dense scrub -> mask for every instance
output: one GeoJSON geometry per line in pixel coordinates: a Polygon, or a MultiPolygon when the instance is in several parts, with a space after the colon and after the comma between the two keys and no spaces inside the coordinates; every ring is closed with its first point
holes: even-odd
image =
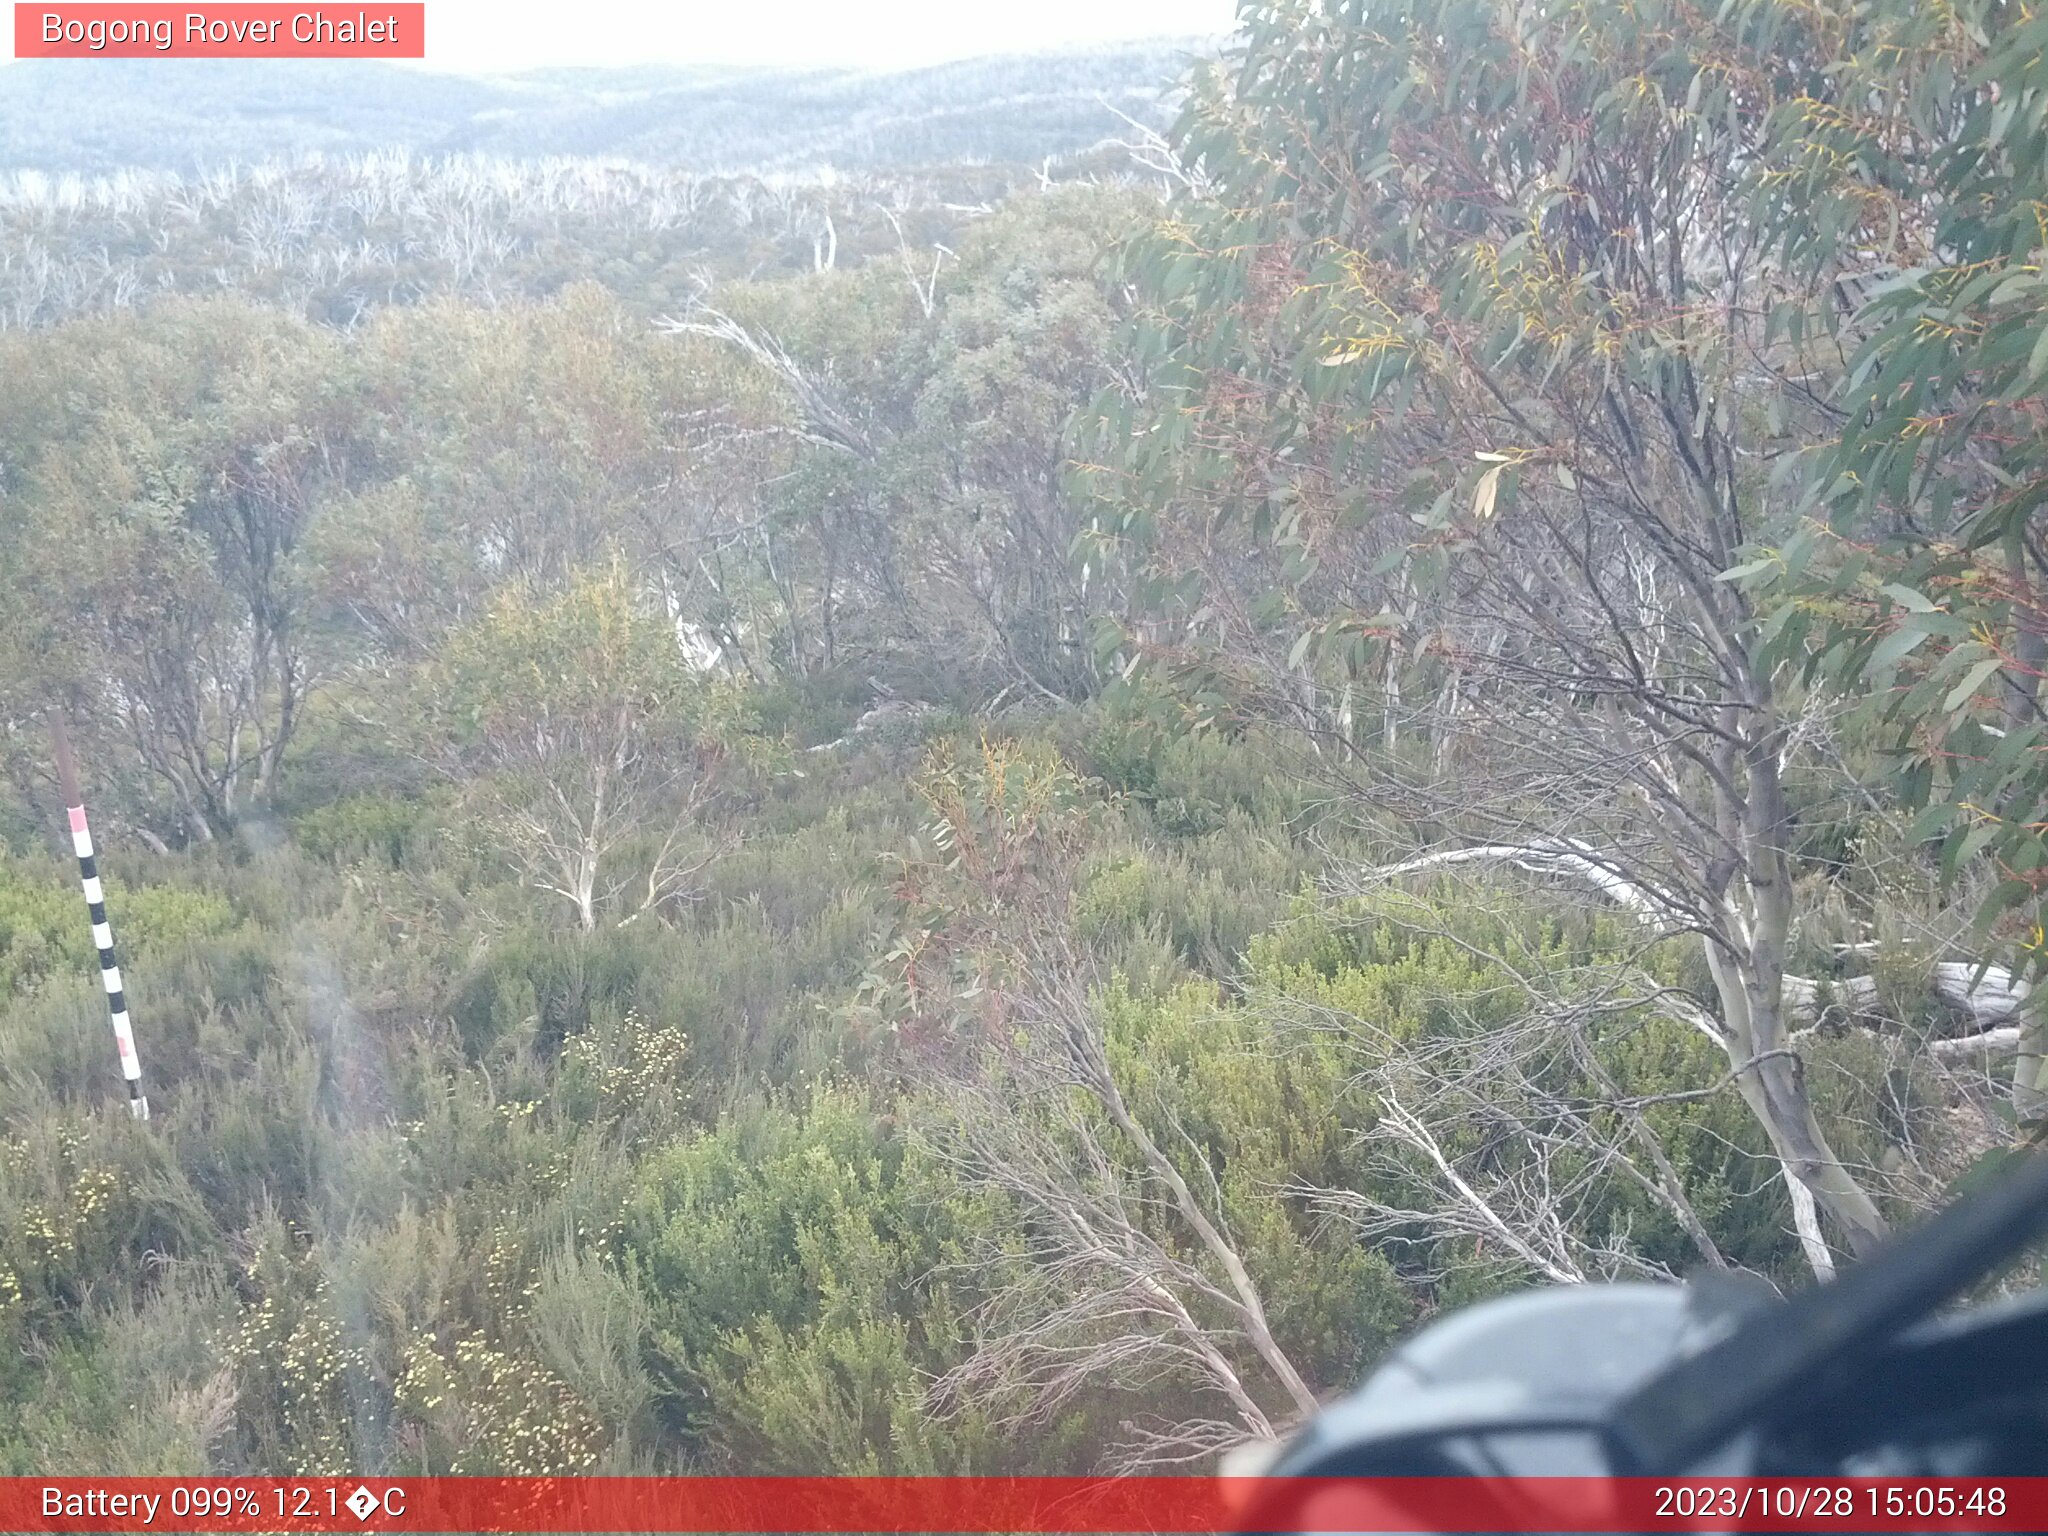
{"type": "MultiPolygon", "coordinates": [[[[1625,298],[1585,274],[1612,256],[1539,239],[1582,132],[1674,134],[1638,168],[1648,221],[1682,181],[1690,197],[1733,196],[1699,144],[1760,131],[1716,82],[1759,50],[1751,23],[1807,27],[1815,9],[1743,6],[1684,36],[1607,0],[1516,15],[1477,0],[1412,7],[1397,39],[1254,7],[1237,76],[1212,74],[1182,130],[1145,154],[1176,200],[1118,181],[972,167],[905,184],[725,182],[562,164],[363,162],[193,184],[19,185],[0,211],[0,1472],[956,1471],[1187,1465],[1286,1429],[1442,1308],[1530,1284],[1747,1270],[1783,1288],[1935,1203],[2032,1113],[2037,849],[1988,857],[1984,830],[1909,821],[1889,772],[1902,741],[1985,749],[2015,849],[2031,783],[2026,545],[2015,588],[1902,512],[1861,546],[1825,542],[1799,468],[1840,447],[1798,351],[1840,321],[1833,265],[1806,271],[1814,314],[1775,312],[1754,353],[1701,349],[1663,261],[1626,262],[1625,298]],[[51,759],[50,718],[69,721],[102,858],[154,1115],[124,1110],[51,759]],[[1372,132],[1332,149],[1312,111],[1330,78],[1360,81],[1372,132]],[[1492,202],[1465,195],[1470,165],[1567,146],[1492,202]],[[1393,109],[1414,91],[1443,138],[1409,139],[1393,109]],[[1696,72],[1684,110],[1635,87],[1696,72]],[[1507,69],[1502,50],[1550,50],[1568,69],[1507,69]],[[1476,117],[1445,80],[1501,85],[1476,117]]],[[[1749,272],[1765,234],[1731,201],[1714,223],[1749,272]]],[[[1734,160],[1780,189],[1781,117],[1734,160]]],[[[1883,4],[1857,26],[1934,25],[1883,4]]],[[[1817,59],[1852,26],[1799,33],[1817,59]]]]}
{"type": "MultiPolygon", "coordinates": [[[[930,808],[905,782],[929,744],[849,748],[752,770],[725,813],[748,831],[690,901],[652,922],[582,934],[464,845],[458,813],[434,800],[366,790],[297,812],[262,841],[151,859],[121,848],[109,899],[122,932],[159,1115],[134,1125],[110,1093],[101,1002],[80,964],[65,870],[36,850],[0,864],[11,991],[0,1058],[5,1447],[10,1471],[410,1468],[471,1472],[738,1466],[753,1470],[1044,1470],[1085,1466],[1128,1420],[1190,1411],[1171,1379],[1098,1380],[1024,1435],[1002,1426],[1032,1404],[995,1390],[935,1414],[929,1384],[962,1366],[1027,1257],[1017,1199],[962,1173],[944,1083],[911,1068],[863,999],[904,918],[896,893],[904,862],[928,856],[930,808]]],[[[1097,713],[1060,724],[1094,829],[1071,923],[1119,979],[1103,1006],[1127,1094],[1146,1121],[1186,1133],[1177,1157],[1212,1174],[1284,1345],[1320,1390],[1337,1389],[1430,1308],[1527,1279],[1511,1257],[1428,1234],[1376,1251],[1287,1191],[1304,1184],[1428,1200],[1360,1144],[1374,1105],[1355,1085],[1360,1045],[1303,1024],[1303,1010],[1342,1009],[1408,1038],[1488,1026],[1510,1003],[1453,915],[1441,940],[1373,914],[1290,897],[1325,857],[1300,837],[1286,783],[1266,780],[1254,749],[1173,745],[1152,759],[1169,808],[1118,791],[1091,769],[1130,747],[1131,723],[1097,713]]],[[[1739,1111],[1709,1099],[1660,1108],[1665,1136],[1734,1257],[1772,1272],[1791,1261],[1780,1194],[1739,1111]]],[[[1643,1016],[1614,1021],[1609,1067],[1643,1092],[1710,1080],[1699,1042],[1643,1016]]],[[[1585,1211],[1653,1264],[1689,1265],[1682,1232],[1619,1182],[1585,1211]]],[[[1559,962],[1614,935],[1526,902],[1501,917],[1559,962]]],[[[971,766],[981,727],[941,728],[971,766]]]]}

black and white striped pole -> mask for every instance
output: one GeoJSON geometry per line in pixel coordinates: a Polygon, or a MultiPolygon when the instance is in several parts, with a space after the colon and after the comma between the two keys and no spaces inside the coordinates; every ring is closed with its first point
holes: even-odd
{"type": "Polygon", "coordinates": [[[126,1084],[131,1112],[136,1119],[148,1120],[149,1106],[140,1081],[142,1075],[109,924],[74,756],[61,711],[53,711],[51,719],[60,787],[66,803],[73,846],[79,862],[81,880],[106,993],[121,1072],[126,1084]]]}

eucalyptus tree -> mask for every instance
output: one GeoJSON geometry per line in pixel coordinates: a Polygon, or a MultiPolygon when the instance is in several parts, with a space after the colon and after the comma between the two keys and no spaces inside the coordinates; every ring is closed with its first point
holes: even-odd
{"type": "Polygon", "coordinates": [[[685,656],[672,622],[617,568],[579,574],[558,594],[537,597],[508,586],[480,616],[451,633],[434,660],[414,673],[409,707],[394,720],[416,756],[443,771],[469,801],[485,835],[528,884],[567,905],[577,927],[588,933],[608,914],[621,925],[687,898],[715,848],[702,823],[720,755],[711,723],[724,691],[685,656]]]}
{"type": "Polygon", "coordinates": [[[2027,9],[1977,0],[1945,8],[1897,7],[1898,49],[1840,49],[1827,106],[1794,101],[1776,115],[1778,180],[1768,203],[1783,265],[1810,265],[1851,240],[1864,250],[1868,273],[1821,316],[1838,335],[1845,362],[1832,380],[1833,434],[1813,456],[1811,519],[1745,563],[1745,581],[1772,612],[1777,650],[1866,702],[1899,766],[1898,788],[1920,814],[1910,831],[1938,850],[1940,871],[1976,908],[1947,984],[1999,992],[2012,1003],[1987,1033],[2014,1048],[2013,1103],[2022,1122],[2048,1114],[2048,1037],[2028,987],[2048,961],[2040,914],[2047,869],[2042,673],[2048,668],[2048,548],[2041,517],[2048,490],[2048,296],[2040,209],[2048,197],[2048,22],[2027,9]]]}
{"type": "Polygon", "coordinates": [[[332,338],[289,318],[222,301],[169,304],[151,312],[6,337],[0,371],[9,383],[0,412],[0,538],[7,548],[0,591],[19,648],[9,691],[65,697],[89,733],[121,746],[153,787],[147,805],[126,807],[174,836],[206,841],[230,830],[251,804],[272,794],[323,668],[308,613],[302,544],[321,509],[362,473],[367,455],[343,349],[332,338]]]}
{"type": "MultiPolygon", "coordinates": [[[[665,327],[688,344],[722,349],[784,400],[782,423],[729,417],[706,422],[709,450],[724,444],[781,472],[756,477],[769,491],[753,540],[781,600],[790,663],[799,672],[853,665],[945,684],[1077,698],[1095,685],[1085,619],[1100,593],[1069,558],[1078,523],[1062,482],[1062,426],[1101,382],[1121,299],[1097,271],[1101,246],[1135,222],[1147,201],[1123,188],[1075,187],[1015,199],[959,236],[938,266],[876,259],[857,269],[818,272],[812,281],[716,291],[665,327]]],[[[735,380],[735,401],[751,392],[735,380]]]]}
{"type": "Polygon", "coordinates": [[[1903,136],[1921,91],[1978,92],[1953,57],[1994,9],[1737,1],[1710,12],[1677,0],[1279,0],[1246,6],[1239,47],[1198,83],[1176,146],[1204,183],[1122,258],[1143,310],[1128,339],[1129,380],[1100,397],[1075,444],[1081,484],[1094,499],[1086,559],[1138,569],[1146,599],[1108,639],[1130,670],[1172,679],[1195,720],[1273,717],[1295,726],[1348,796],[1429,837],[1394,873],[1510,864],[1562,879],[1637,916],[1647,937],[1697,941],[1714,1005],[1667,993],[1666,1008],[1724,1049],[1733,1083],[1771,1137],[1816,1268],[1830,1264],[1816,1212],[1858,1254],[1887,1230],[1869,1175],[1844,1165],[1815,1114],[1796,1035],[1814,985],[1787,973],[1802,915],[1790,774],[1830,725],[1830,704],[1783,659],[1782,634],[1742,585],[1759,548],[1800,527],[1807,456],[1838,432],[1842,292],[1868,276],[1876,233],[1903,213],[1881,194],[1811,199],[1809,238],[1788,239],[1809,182],[1865,180],[1852,152],[1826,164],[1831,125],[1873,93],[1893,102],[1903,136]]]}

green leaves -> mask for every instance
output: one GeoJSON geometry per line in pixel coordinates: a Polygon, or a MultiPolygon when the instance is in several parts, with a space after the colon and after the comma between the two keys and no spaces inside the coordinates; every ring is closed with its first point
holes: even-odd
{"type": "Polygon", "coordinates": [[[2002,659],[1997,656],[1991,656],[1975,663],[1950,692],[1944,696],[1940,707],[1947,712],[1953,712],[1961,708],[1972,699],[1983,683],[2000,668],[2002,659]]]}
{"type": "Polygon", "coordinates": [[[1910,612],[1925,614],[1939,611],[1936,605],[1914,589],[1896,582],[1889,582],[1881,585],[1880,590],[1910,612]]]}
{"type": "Polygon", "coordinates": [[[2048,324],[2043,324],[2029,354],[2024,376],[2024,388],[2029,392],[2037,389],[2048,376],[2048,324]]]}
{"type": "Polygon", "coordinates": [[[1902,626],[1884,636],[1871,652],[1868,665],[1873,673],[1882,673],[1915,650],[1931,637],[1929,631],[1921,628],[1902,626]]]}

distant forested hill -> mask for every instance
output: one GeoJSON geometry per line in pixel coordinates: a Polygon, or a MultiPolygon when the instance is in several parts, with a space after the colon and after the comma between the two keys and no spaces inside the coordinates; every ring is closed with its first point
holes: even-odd
{"type": "Polygon", "coordinates": [[[1116,113],[1158,125],[1169,113],[1168,97],[1198,42],[1169,40],[1114,45],[1082,52],[972,60],[901,72],[700,69],[550,70],[515,76],[470,78],[362,62],[280,61],[27,61],[0,69],[0,167],[95,173],[126,167],[192,172],[230,162],[387,149],[510,156],[620,156],[702,172],[859,171],[978,161],[1028,162],[1078,152],[1126,130],[1116,113]]]}

